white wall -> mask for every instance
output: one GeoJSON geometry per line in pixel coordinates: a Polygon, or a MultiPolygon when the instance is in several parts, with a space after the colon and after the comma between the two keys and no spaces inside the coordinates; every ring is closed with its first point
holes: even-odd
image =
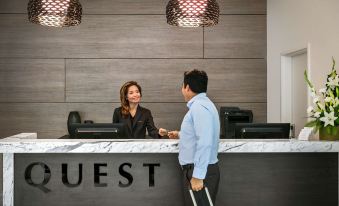
{"type": "MultiPolygon", "coordinates": [[[[280,82],[280,54],[306,48],[310,43],[310,77],[317,90],[325,86],[326,75],[331,69],[332,64],[331,59],[332,55],[337,61],[337,70],[339,70],[339,0],[267,0],[267,104],[267,122],[280,122],[280,97],[281,93],[280,82]]],[[[304,106],[306,111],[307,105],[304,106]]]]}

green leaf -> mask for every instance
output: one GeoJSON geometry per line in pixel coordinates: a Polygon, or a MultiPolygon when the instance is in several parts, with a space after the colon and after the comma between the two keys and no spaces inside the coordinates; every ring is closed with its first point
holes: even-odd
{"type": "Polygon", "coordinates": [[[318,121],[319,120],[314,120],[312,121],[311,121],[305,124],[305,127],[312,127],[316,126],[316,125],[318,121]]]}
{"type": "Polygon", "coordinates": [[[308,78],[307,72],[305,69],[304,74],[304,78],[306,82],[310,88],[313,88],[313,86],[311,82],[310,82],[308,78]]]}
{"type": "Polygon", "coordinates": [[[332,55],[332,61],[333,65],[332,66],[332,70],[335,70],[335,65],[336,63],[334,57],[332,55]]]}
{"type": "Polygon", "coordinates": [[[321,122],[319,121],[318,121],[315,127],[315,132],[318,132],[321,126],[322,127],[323,126],[321,122]]]}
{"type": "MultiPolygon", "coordinates": [[[[320,105],[317,101],[316,105],[320,111],[324,110],[318,105],[320,105]]],[[[325,107],[325,105],[323,106],[325,107]]],[[[324,108],[324,109],[325,109],[326,108],[324,108]]]]}
{"type": "Polygon", "coordinates": [[[330,90],[329,89],[329,93],[332,98],[335,99],[335,97],[332,91],[330,90]]]}

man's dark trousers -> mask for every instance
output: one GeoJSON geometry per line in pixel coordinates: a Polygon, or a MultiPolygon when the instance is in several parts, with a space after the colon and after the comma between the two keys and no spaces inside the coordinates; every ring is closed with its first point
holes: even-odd
{"type": "MultiPolygon", "coordinates": [[[[210,164],[207,169],[207,173],[205,178],[204,181],[204,185],[208,188],[212,201],[214,205],[215,206],[215,202],[218,190],[219,185],[220,175],[218,163],[214,164],[210,164]]],[[[192,177],[194,166],[193,164],[190,164],[182,166],[184,195],[185,206],[193,206],[193,204],[189,191],[190,181],[192,177]]]]}

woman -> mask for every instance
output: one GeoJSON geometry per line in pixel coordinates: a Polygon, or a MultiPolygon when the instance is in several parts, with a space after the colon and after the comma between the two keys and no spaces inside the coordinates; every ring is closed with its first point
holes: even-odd
{"type": "Polygon", "coordinates": [[[166,130],[161,128],[158,130],[154,124],[152,115],[150,110],[144,108],[139,105],[142,95],[141,87],[139,86],[137,82],[133,81],[126,82],[121,88],[120,93],[121,107],[115,109],[113,116],[113,123],[124,123],[127,127],[127,133],[129,138],[138,139],[145,138],[146,128],[148,132],[148,135],[154,138],[159,138],[167,134],[166,130]]]}

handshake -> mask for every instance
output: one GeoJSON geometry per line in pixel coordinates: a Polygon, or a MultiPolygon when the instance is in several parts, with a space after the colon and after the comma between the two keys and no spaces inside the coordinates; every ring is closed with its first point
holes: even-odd
{"type": "Polygon", "coordinates": [[[159,130],[159,134],[160,136],[164,136],[166,135],[171,139],[178,139],[179,137],[179,131],[173,130],[175,131],[169,131],[165,129],[161,128],[159,130]]]}

